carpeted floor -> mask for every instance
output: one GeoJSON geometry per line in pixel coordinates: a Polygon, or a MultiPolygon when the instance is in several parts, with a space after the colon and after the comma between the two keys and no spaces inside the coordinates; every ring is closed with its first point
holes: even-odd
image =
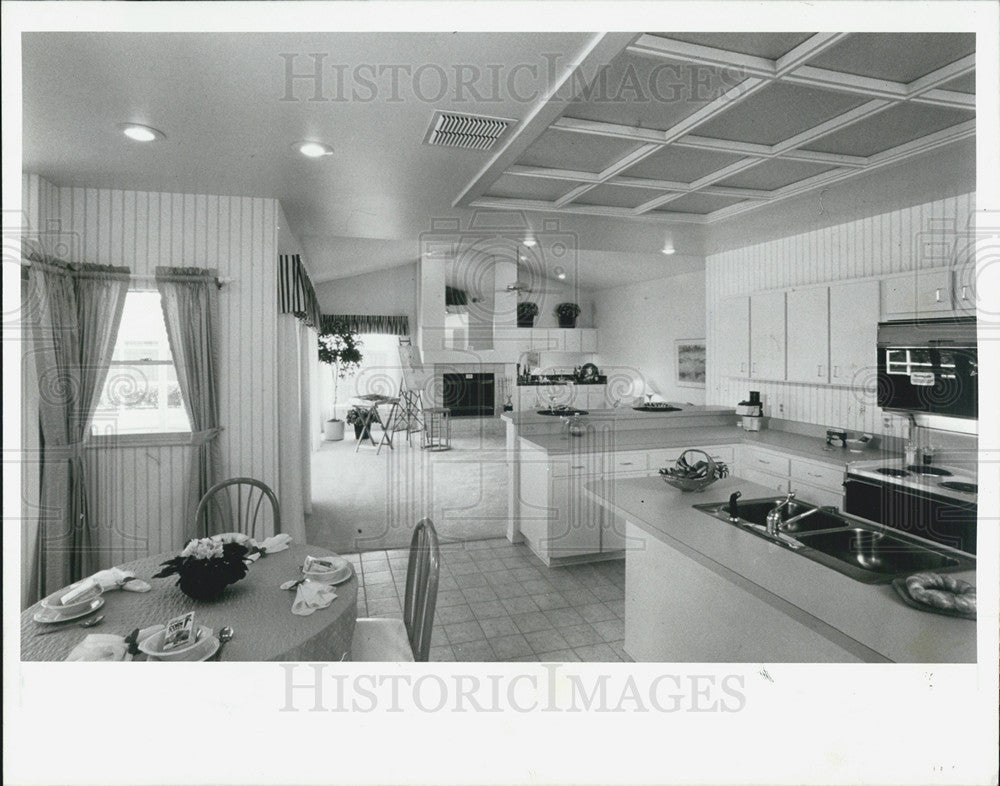
{"type": "Polygon", "coordinates": [[[441,452],[422,451],[419,433],[411,436],[412,447],[407,445],[405,433],[396,434],[393,450],[384,445],[380,453],[367,441],[356,454],[353,432],[342,442],[323,442],[321,449],[312,455],[312,513],[306,516],[307,541],[341,553],[408,547],[412,529],[420,518],[430,515],[443,542],[477,540],[501,537],[506,533],[508,494],[505,444],[501,421],[493,419],[470,419],[452,421],[452,450],[441,452]]]}

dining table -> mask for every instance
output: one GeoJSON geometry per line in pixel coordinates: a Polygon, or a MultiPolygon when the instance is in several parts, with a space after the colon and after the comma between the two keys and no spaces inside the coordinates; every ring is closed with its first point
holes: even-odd
{"type": "Polygon", "coordinates": [[[221,654],[222,661],[266,662],[271,661],[338,661],[348,658],[357,615],[358,578],[352,567],[351,578],[335,586],[336,597],[331,605],[304,616],[293,614],[291,608],[297,592],[281,589],[281,583],[301,578],[301,569],[306,556],[329,557],[335,553],[321,547],[294,543],[285,550],[263,555],[250,565],[246,577],[228,586],[217,601],[201,601],[190,598],[177,587],[177,575],[154,579],[163,562],[177,555],[169,553],[152,556],[117,566],[152,585],[148,593],[116,589],[103,592],[104,606],[78,621],[58,623],[59,629],[52,631],[53,625],[37,622],[32,618],[42,607],[38,602],[21,613],[21,661],[64,661],[72,649],[91,633],[112,633],[126,636],[135,629],[160,624],[193,610],[197,624],[211,627],[217,635],[223,626],[233,627],[234,635],[221,654]],[[85,629],[76,624],[101,614],[105,615],[100,625],[85,629]]]}

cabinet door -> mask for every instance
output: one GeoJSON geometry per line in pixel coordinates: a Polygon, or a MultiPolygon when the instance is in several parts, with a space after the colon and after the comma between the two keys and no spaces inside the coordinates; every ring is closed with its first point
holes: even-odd
{"type": "Polygon", "coordinates": [[[951,292],[951,272],[947,270],[931,270],[929,271],[916,271],[882,280],[881,297],[882,318],[886,320],[947,314],[952,311],[951,292]]]}
{"type": "Polygon", "coordinates": [[[963,316],[976,316],[978,298],[976,286],[976,270],[973,260],[958,268],[954,273],[954,304],[956,312],[963,316]]]}
{"type": "Polygon", "coordinates": [[[787,381],[799,382],[824,383],[829,382],[829,336],[830,330],[828,289],[824,287],[813,287],[808,289],[792,290],[787,293],[787,381]]]}
{"type": "Polygon", "coordinates": [[[720,310],[716,317],[717,334],[712,352],[719,358],[720,373],[724,376],[745,378],[749,376],[750,338],[750,298],[743,296],[725,299],[720,305],[720,310]]]}
{"type": "Polygon", "coordinates": [[[861,281],[852,283],[831,285],[829,289],[830,337],[830,381],[834,384],[850,385],[868,370],[873,369],[877,360],[876,355],[877,325],[879,318],[879,283],[875,281],[861,281]]]}
{"type": "Polygon", "coordinates": [[[561,336],[562,349],[567,352],[572,352],[577,353],[581,352],[581,331],[574,329],[557,329],[561,336]]]}
{"type": "Polygon", "coordinates": [[[743,467],[740,471],[740,477],[747,481],[767,487],[781,493],[786,493],[789,489],[789,482],[787,477],[781,477],[758,471],[750,467],[743,467]]]}
{"type": "Polygon", "coordinates": [[[608,408],[605,399],[606,387],[603,385],[582,386],[587,390],[587,408],[591,410],[598,410],[608,408]]]}
{"type": "Polygon", "coordinates": [[[791,480],[791,488],[796,494],[796,498],[802,501],[819,506],[832,506],[840,509],[843,504],[843,490],[837,491],[823,487],[815,486],[796,480],[791,480]]]}
{"type": "Polygon", "coordinates": [[[554,329],[542,328],[532,328],[532,349],[536,351],[555,350],[562,349],[557,345],[561,338],[560,333],[562,332],[554,329]]]}
{"type": "Polygon", "coordinates": [[[750,299],[750,341],[751,377],[755,379],[783,380],[785,376],[786,352],[786,293],[782,291],[753,294],[750,299]]]}
{"type": "Polygon", "coordinates": [[[586,353],[596,353],[598,350],[598,335],[596,329],[585,329],[580,330],[581,335],[580,338],[581,342],[580,351],[586,353]]]}
{"type": "Polygon", "coordinates": [[[551,558],[560,558],[600,552],[602,523],[604,516],[603,507],[587,494],[583,487],[585,483],[595,479],[591,476],[576,473],[565,477],[552,478],[550,486],[551,491],[550,504],[553,510],[549,521],[548,536],[543,547],[551,558]]]}

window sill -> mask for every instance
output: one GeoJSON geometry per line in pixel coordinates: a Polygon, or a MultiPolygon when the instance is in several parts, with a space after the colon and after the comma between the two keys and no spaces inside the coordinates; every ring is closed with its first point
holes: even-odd
{"type": "Polygon", "coordinates": [[[99,434],[91,435],[87,444],[87,449],[107,449],[164,446],[183,446],[192,444],[192,432],[164,432],[162,433],[137,433],[116,435],[112,434],[99,434]]]}

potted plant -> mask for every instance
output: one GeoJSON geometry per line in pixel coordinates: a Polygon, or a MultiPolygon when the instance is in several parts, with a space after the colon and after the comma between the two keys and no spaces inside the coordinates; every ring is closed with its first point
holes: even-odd
{"type": "Polygon", "coordinates": [[[338,381],[359,368],[363,358],[360,349],[362,345],[358,334],[350,329],[346,322],[336,319],[330,328],[318,336],[319,361],[333,366],[334,378],[333,417],[325,423],[324,438],[329,441],[338,441],[344,439],[344,421],[337,418],[337,403],[338,381]]]}
{"type": "MultiPolygon", "coordinates": [[[[358,441],[371,438],[370,429],[371,423],[366,422],[366,419],[368,410],[362,407],[354,406],[349,410],[346,418],[346,422],[354,427],[355,436],[358,441]]],[[[376,411],[373,422],[381,422],[376,411]]]]}
{"type": "Polygon", "coordinates": [[[580,308],[577,304],[569,302],[564,302],[557,306],[555,312],[558,318],[560,328],[575,328],[577,318],[581,312],[580,308]]]}
{"type": "Polygon", "coordinates": [[[517,323],[518,327],[533,327],[535,318],[539,311],[538,304],[530,301],[523,301],[518,303],[517,308],[517,323]]]}

